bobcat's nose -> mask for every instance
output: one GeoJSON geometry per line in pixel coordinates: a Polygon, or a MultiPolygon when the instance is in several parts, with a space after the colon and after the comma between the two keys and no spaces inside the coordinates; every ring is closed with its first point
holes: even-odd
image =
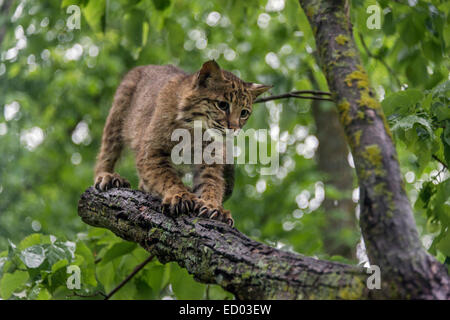
{"type": "Polygon", "coordinates": [[[239,123],[233,122],[229,122],[228,124],[228,128],[234,130],[238,130],[239,128],[239,123]]]}

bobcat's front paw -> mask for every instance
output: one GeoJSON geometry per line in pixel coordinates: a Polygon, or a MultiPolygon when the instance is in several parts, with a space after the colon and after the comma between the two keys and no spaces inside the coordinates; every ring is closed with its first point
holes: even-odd
{"type": "Polygon", "coordinates": [[[166,194],[164,197],[162,202],[163,212],[168,212],[173,215],[187,214],[193,211],[198,201],[199,200],[195,194],[185,191],[187,192],[181,192],[173,194],[166,194]]]}
{"type": "Polygon", "coordinates": [[[228,224],[228,225],[232,227],[234,225],[234,221],[229,210],[225,210],[222,205],[218,206],[212,202],[201,200],[200,198],[200,203],[197,207],[198,215],[200,217],[208,217],[208,218],[224,222],[228,224]]]}
{"type": "Polygon", "coordinates": [[[96,176],[94,185],[96,189],[103,191],[116,187],[116,188],[123,187],[128,188],[130,187],[130,183],[125,179],[120,176],[120,175],[116,173],[112,173],[102,172],[96,176]]]}

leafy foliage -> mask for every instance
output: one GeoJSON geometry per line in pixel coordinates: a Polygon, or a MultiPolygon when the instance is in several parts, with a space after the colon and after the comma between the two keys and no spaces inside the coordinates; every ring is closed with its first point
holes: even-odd
{"type": "MultiPolygon", "coordinates": [[[[125,72],[136,65],[172,63],[190,72],[196,71],[205,60],[216,59],[224,69],[230,70],[246,80],[274,84],[273,95],[293,90],[327,89],[326,82],[314,59],[315,43],[305,15],[296,1],[247,1],[113,0],[79,0],[49,1],[26,0],[14,2],[7,20],[7,29],[0,51],[0,169],[0,293],[1,299],[61,299],[102,298],[148,257],[148,253],[134,244],[124,242],[107,231],[86,227],[75,213],[79,196],[92,182],[92,173],[104,123],[116,88],[125,72]],[[81,29],[70,30],[65,24],[69,16],[65,9],[73,4],[81,7],[81,29]],[[67,267],[74,265],[80,267],[82,279],[80,290],[68,290],[67,285],[67,267]]],[[[450,158],[449,76],[450,18],[450,2],[437,0],[404,2],[378,1],[382,14],[382,29],[367,29],[367,6],[378,2],[353,0],[351,9],[354,34],[366,69],[382,103],[395,138],[408,194],[415,207],[416,219],[424,246],[442,262],[450,255],[449,217],[450,195],[448,173],[450,158]]],[[[327,175],[318,170],[314,156],[317,147],[340,137],[330,137],[330,141],[318,141],[309,100],[281,100],[256,106],[247,128],[264,129],[280,133],[280,170],[275,176],[261,176],[259,165],[244,165],[237,168],[235,192],[225,206],[232,211],[238,229],[254,238],[278,247],[324,258],[355,263],[357,258],[330,257],[324,244],[322,233],[337,231],[325,228],[328,215],[321,207],[323,197],[338,202],[352,197],[358,202],[357,190],[338,190],[327,182],[327,175]]],[[[225,299],[233,297],[218,287],[199,284],[179,266],[152,261],[112,297],[118,299],[153,299],[168,298],[225,299]]],[[[353,248],[361,236],[355,226],[346,226],[338,234],[336,241],[353,248]]],[[[117,170],[136,187],[137,181],[132,154],[127,154],[117,170]]],[[[319,107],[325,109],[334,107],[331,103],[324,103],[319,107]]]]}
{"type": "MultiPolygon", "coordinates": [[[[132,272],[134,268],[150,255],[143,248],[137,248],[135,243],[123,242],[108,231],[92,229],[88,234],[79,235],[75,242],[59,240],[55,237],[35,233],[28,236],[17,245],[10,242],[7,250],[0,253],[0,297],[4,299],[62,299],[103,298],[117,286],[119,282],[132,272]],[[69,289],[70,266],[78,266],[80,270],[80,287],[69,289]]],[[[187,271],[172,263],[164,265],[155,260],[147,264],[144,268],[113,296],[116,299],[202,299],[206,298],[219,299],[228,299],[233,296],[216,285],[206,286],[196,282],[187,271]]]]}

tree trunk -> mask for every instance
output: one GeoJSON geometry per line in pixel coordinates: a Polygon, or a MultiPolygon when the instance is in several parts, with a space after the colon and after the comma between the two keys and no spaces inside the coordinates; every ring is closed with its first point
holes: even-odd
{"type": "Polygon", "coordinates": [[[356,255],[355,250],[358,239],[356,238],[354,243],[344,243],[340,232],[344,229],[356,229],[355,205],[350,197],[352,190],[354,178],[347,159],[349,153],[343,130],[339,122],[339,118],[335,109],[324,109],[320,101],[312,101],[312,112],[316,125],[317,131],[316,135],[319,140],[319,146],[317,152],[317,166],[321,173],[325,173],[325,185],[331,186],[348,196],[338,200],[331,199],[326,197],[322,204],[322,208],[326,213],[326,223],[321,230],[324,243],[324,248],[327,254],[332,255],[339,255],[351,259],[355,259],[356,255]]]}
{"type": "Polygon", "coordinates": [[[329,87],[338,106],[340,121],[351,149],[359,181],[361,210],[360,223],[370,263],[380,267],[384,286],[390,286],[398,298],[410,298],[445,299],[450,298],[450,281],[445,267],[428,254],[421,245],[409,201],[406,194],[392,137],[382,109],[369,84],[368,77],[363,67],[352,35],[351,24],[346,13],[344,0],[325,1],[309,0],[298,0],[308,18],[314,34],[319,57],[319,63],[326,76],[329,87]]]}

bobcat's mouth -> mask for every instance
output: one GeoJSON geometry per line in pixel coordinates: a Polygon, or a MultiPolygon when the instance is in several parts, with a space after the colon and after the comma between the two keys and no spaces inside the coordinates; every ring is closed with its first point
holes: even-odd
{"type": "Polygon", "coordinates": [[[222,133],[226,133],[226,127],[223,126],[219,123],[218,122],[211,119],[210,118],[212,126],[209,127],[211,127],[218,130],[222,133]]]}
{"type": "Polygon", "coordinates": [[[213,125],[213,128],[218,130],[223,134],[225,134],[227,129],[221,126],[213,125]]]}

